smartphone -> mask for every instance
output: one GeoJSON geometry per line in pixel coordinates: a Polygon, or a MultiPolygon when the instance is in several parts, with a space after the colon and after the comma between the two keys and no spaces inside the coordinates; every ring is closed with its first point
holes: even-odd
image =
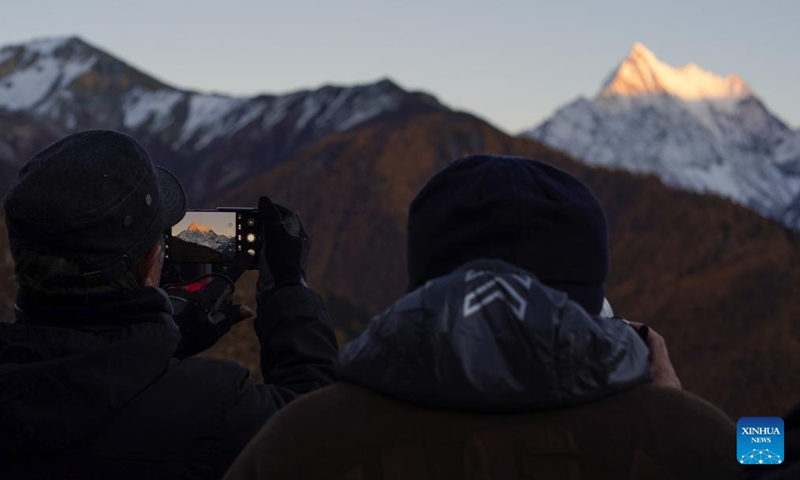
{"type": "Polygon", "coordinates": [[[228,264],[240,253],[245,251],[254,256],[249,268],[257,268],[259,251],[263,242],[262,233],[257,209],[249,208],[228,208],[222,207],[215,210],[189,210],[181,221],[166,232],[166,260],[173,263],[228,264]]]}

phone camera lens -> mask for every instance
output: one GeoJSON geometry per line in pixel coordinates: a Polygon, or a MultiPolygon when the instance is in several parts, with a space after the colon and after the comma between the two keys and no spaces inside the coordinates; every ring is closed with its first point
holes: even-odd
{"type": "Polygon", "coordinates": [[[254,243],[256,239],[256,235],[252,233],[248,234],[247,233],[246,240],[250,243],[254,243]]]}
{"type": "Polygon", "coordinates": [[[251,218],[247,220],[247,225],[251,227],[253,227],[255,224],[255,220],[251,218]]]}

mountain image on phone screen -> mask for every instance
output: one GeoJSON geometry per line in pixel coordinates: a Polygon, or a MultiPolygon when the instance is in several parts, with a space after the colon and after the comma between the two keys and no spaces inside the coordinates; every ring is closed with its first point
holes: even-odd
{"type": "Polygon", "coordinates": [[[187,212],[186,217],[172,228],[172,239],[169,252],[171,260],[177,262],[226,263],[233,259],[236,253],[235,230],[235,214],[231,212],[187,212]]]}

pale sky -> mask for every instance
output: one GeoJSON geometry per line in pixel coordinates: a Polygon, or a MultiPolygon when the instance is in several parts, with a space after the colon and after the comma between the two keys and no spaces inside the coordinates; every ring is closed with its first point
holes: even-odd
{"type": "Polygon", "coordinates": [[[360,0],[267,0],[183,1],[155,0],[120,1],[110,0],[0,0],[0,45],[23,42],[38,37],[76,35],[173,86],[211,92],[246,95],[282,93],[325,85],[368,83],[387,76],[405,88],[430,92],[451,108],[472,112],[511,134],[533,126],[579,95],[594,96],[606,76],[622,60],[635,40],[644,44],[665,62],[675,65],[691,62],[717,74],[737,73],[754,89],[772,112],[795,128],[800,128],[800,0],[676,0],[656,2],[631,1],[437,0],[372,1],[360,0]]]}

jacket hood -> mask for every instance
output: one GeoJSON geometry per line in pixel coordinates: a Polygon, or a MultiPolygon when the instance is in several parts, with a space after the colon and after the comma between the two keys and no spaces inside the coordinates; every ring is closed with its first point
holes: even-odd
{"type": "Polygon", "coordinates": [[[450,274],[432,280],[407,295],[372,320],[367,330],[343,349],[340,355],[340,377],[398,398],[429,406],[484,411],[526,411],[557,408],[591,401],[651,380],[648,348],[632,327],[622,320],[591,316],[562,292],[546,287],[530,273],[500,260],[478,260],[464,265],[450,274]]]}
{"type": "Polygon", "coordinates": [[[171,307],[165,293],[157,289],[148,289],[140,295],[120,301],[107,302],[92,310],[86,303],[63,308],[43,306],[24,301],[24,292],[17,298],[25,311],[18,310],[17,324],[0,324],[0,450],[20,454],[43,454],[68,448],[87,438],[108,423],[122,407],[169,368],[180,337],[171,316],[171,307]]]}

